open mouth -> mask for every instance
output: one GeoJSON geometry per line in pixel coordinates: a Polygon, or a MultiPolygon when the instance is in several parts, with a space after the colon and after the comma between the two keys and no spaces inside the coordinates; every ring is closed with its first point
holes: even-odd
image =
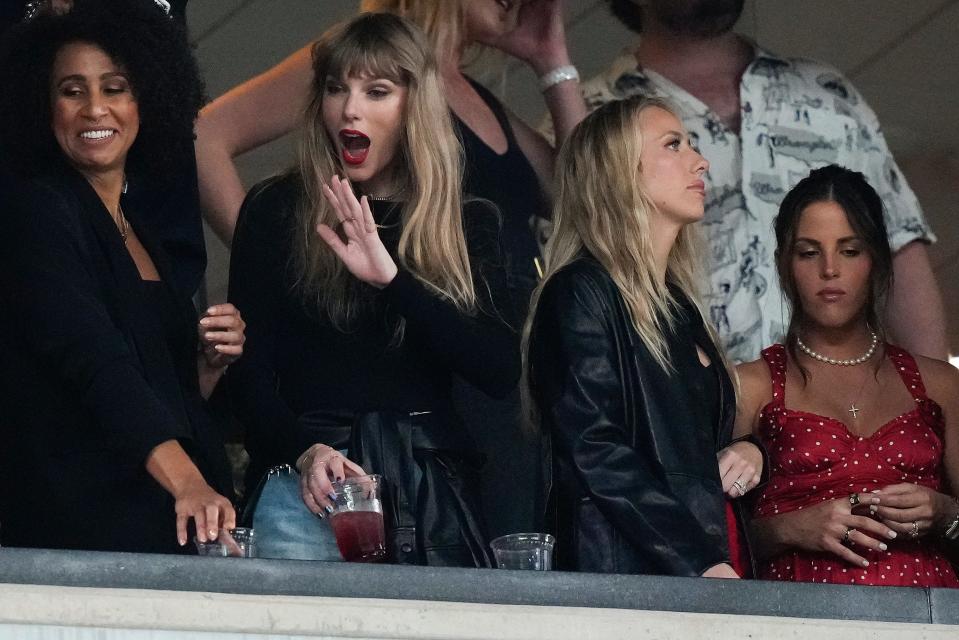
{"type": "Polygon", "coordinates": [[[360,165],[365,161],[368,155],[371,144],[369,137],[359,131],[343,129],[339,133],[339,138],[342,146],[341,153],[344,162],[351,165],[360,165]]]}

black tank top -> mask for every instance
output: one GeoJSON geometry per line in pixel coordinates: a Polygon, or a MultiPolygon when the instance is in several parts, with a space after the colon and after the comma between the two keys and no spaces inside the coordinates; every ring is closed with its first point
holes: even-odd
{"type": "Polygon", "coordinates": [[[519,146],[502,104],[489,90],[471,78],[467,78],[477,92],[493,113],[505,134],[508,145],[505,154],[499,155],[483,141],[454,114],[454,120],[464,145],[465,161],[464,192],[471,196],[488,200],[498,207],[502,220],[502,242],[507,261],[508,283],[517,306],[520,318],[524,318],[529,302],[529,297],[537,282],[537,273],[533,260],[540,255],[531,224],[534,217],[549,217],[549,202],[540,187],[535,171],[519,146]]]}

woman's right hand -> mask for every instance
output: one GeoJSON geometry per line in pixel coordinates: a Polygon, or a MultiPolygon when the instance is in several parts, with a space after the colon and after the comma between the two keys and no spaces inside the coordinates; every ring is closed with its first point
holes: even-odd
{"type": "Polygon", "coordinates": [[[379,289],[386,287],[397,275],[398,269],[395,262],[381,241],[376,224],[371,211],[368,198],[364,196],[358,201],[348,180],[333,176],[329,184],[324,184],[322,189],[325,197],[333,209],[340,223],[346,242],[343,241],[334,229],[325,224],[319,223],[316,228],[317,233],[329,246],[350,272],[358,279],[379,289]]]}
{"type": "Polygon", "coordinates": [[[518,9],[517,23],[514,29],[493,42],[484,42],[507,54],[519,59],[531,66],[538,76],[558,67],[570,64],[566,40],[562,0],[524,0],[518,9]]]}
{"type": "Polygon", "coordinates": [[[348,477],[368,475],[361,467],[344,456],[337,450],[323,444],[316,444],[301,455],[296,465],[300,473],[300,481],[301,495],[304,503],[312,513],[322,518],[333,511],[332,497],[335,493],[332,485],[332,481],[341,481],[348,477]]]}
{"type": "MultiPolygon", "coordinates": [[[[776,530],[780,539],[788,546],[815,552],[829,552],[854,565],[862,567],[868,566],[869,562],[855,551],[856,547],[885,551],[888,545],[882,541],[896,538],[898,533],[868,514],[872,506],[880,505],[880,498],[871,493],[859,494],[861,502],[858,506],[853,506],[849,496],[826,501],[813,506],[768,518],[768,525],[776,530]]],[[[753,522],[760,523],[764,518],[753,522]]]]}
{"type": "Polygon", "coordinates": [[[194,520],[197,540],[201,542],[216,541],[222,529],[230,530],[236,528],[236,513],[230,500],[216,492],[198,473],[197,477],[186,483],[174,494],[175,504],[177,537],[181,547],[187,543],[187,527],[190,517],[194,520]]]}
{"type": "Polygon", "coordinates": [[[197,538],[201,543],[216,540],[221,529],[232,529],[236,527],[236,513],[230,500],[216,492],[206,481],[199,470],[177,440],[170,439],[157,446],[147,455],[146,470],[175,500],[176,530],[178,542],[182,546],[188,542],[187,530],[190,518],[194,520],[197,538]]]}

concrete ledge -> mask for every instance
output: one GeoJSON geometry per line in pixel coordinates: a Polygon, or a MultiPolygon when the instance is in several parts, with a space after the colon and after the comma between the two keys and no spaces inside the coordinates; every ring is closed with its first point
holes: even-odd
{"type": "Polygon", "coordinates": [[[223,559],[182,556],[13,549],[0,549],[0,583],[17,584],[280,596],[299,596],[591,608],[892,622],[959,624],[959,592],[913,588],[880,588],[809,584],[549,572],[544,573],[266,560],[223,559]]]}
{"type": "Polygon", "coordinates": [[[471,640],[481,638],[504,640],[556,640],[560,638],[607,640],[620,637],[653,638],[664,640],[740,639],[748,637],[806,640],[813,637],[819,640],[954,640],[957,629],[944,625],[800,619],[795,618],[642,611],[594,608],[509,605],[290,596],[268,596],[19,585],[0,585],[0,637],[8,629],[37,629],[37,637],[60,639],[94,637],[98,640],[140,638],[133,632],[150,630],[149,638],[255,638],[259,640],[296,640],[310,638],[424,639],[471,640]]]}

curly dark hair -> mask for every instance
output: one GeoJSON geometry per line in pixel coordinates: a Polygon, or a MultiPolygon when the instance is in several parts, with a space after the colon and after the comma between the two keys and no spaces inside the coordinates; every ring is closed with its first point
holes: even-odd
{"type": "MultiPolygon", "coordinates": [[[[792,259],[796,233],[802,213],[811,205],[818,202],[835,202],[845,212],[850,225],[862,242],[872,261],[872,267],[869,277],[869,294],[865,310],[866,322],[885,341],[883,318],[886,299],[892,285],[893,273],[893,254],[889,243],[882,200],[863,174],[837,165],[829,165],[813,170],[787,193],[782,202],[774,223],[777,242],[775,258],[782,289],[790,304],[792,312],[786,336],[786,345],[795,362],[799,362],[796,351],[796,340],[806,315],[801,303],[792,269],[792,259]]],[[[801,373],[806,379],[806,371],[800,366],[801,373]]]]}
{"type": "Polygon", "coordinates": [[[193,154],[194,122],[204,99],[203,83],[184,26],[166,16],[151,0],[75,0],[74,9],[63,15],[43,14],[10,30],[0,44],[0,157],[12,170],[30,176],[42,173],[62,161],[63,155],[53,136],[50,92],[52,68],[57,54],[67,43],[82,42],[97,46],[126,71],[138,106],[140,121],[139,133],[127,156],[127,170],[133,172],[148,172],[160,180],[175,175],[174,170],[187,154],[193,154]]]}

